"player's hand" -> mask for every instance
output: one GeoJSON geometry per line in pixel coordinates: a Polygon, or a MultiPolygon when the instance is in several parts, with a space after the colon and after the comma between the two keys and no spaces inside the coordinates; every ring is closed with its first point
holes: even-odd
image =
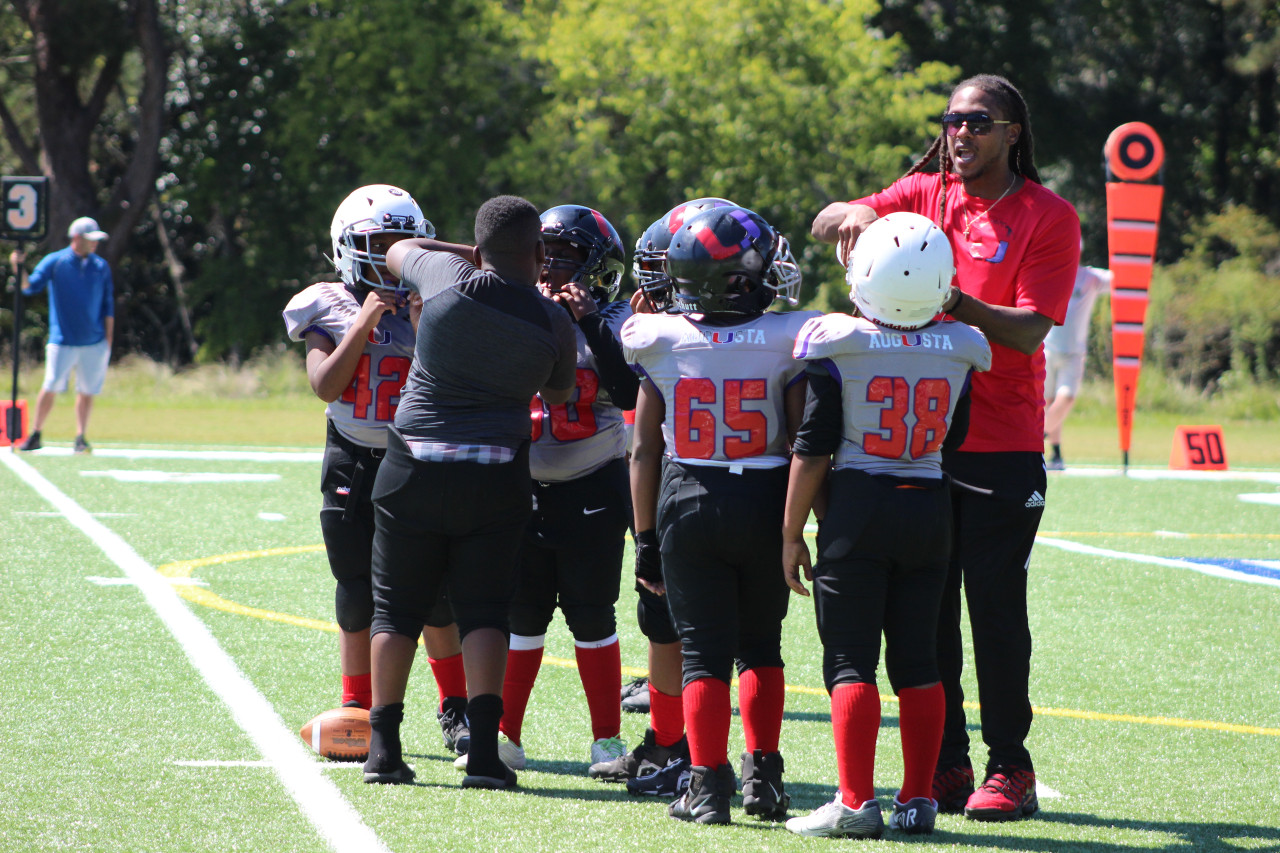
{"type": "Polygon", "coordinates": [[[803,539],[792,541],[784,541],[782,554],[783,572],[786,583],[796,593],[806,597],[810,596],[810,592],[800,580],[801,569],[805,579],[812,582],[813,578],[811,560],[809,549],[803,539]]]}
{"type": "Polygon", "coordinates": [[[653,304],[647,293],[642,289],[637,289],[632,295],[629,300],[630,306],[634,314],[648,314],[655,313],[653,304]]]}
{"type": "Polygon", "coordinates": [[[16,275],[18,272],[20,267],[25,260],[25,253],[19,250],[15,250],[10,253],[9,260],[11,269],[16,275]]]}
{"type": "Polygon", "coordinates": [[[665,585],[662,572],[660,548],[655,530],[638,531],[634,536],[635,554],[635,573],[637,580],[644,588],[657,595],[665,595],[665,585]]]}
{"type": "Polygon", "coordinates": [[[574,283],[565,284],[559,291],[551,294],[552,299],[568,309],[576,321],[589,314],[598,311],[598,306],[587,290],[574,283]]]}
{"type": "Polygon", "coordinates": [[[861,234],[868,226],[878,218],[870,208],[862,205],[855,205],[851,211],[847,214],[838,229],[837,258],[842,265],[847,268],[849,258],[854,245],[861,234]]]}
{"type": "Polygon", "coordinates": [[[370,289],[366,295],[354,325],[363,332],[367,332],[373,329],[386,312],[395,312],[398,308],[398,300],[394,292],[380,289],[370,289]]]}

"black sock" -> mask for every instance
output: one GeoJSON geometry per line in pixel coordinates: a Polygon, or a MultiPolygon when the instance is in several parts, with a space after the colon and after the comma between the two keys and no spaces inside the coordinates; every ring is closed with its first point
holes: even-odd
{"type": "Polygon", "coordinates": [[[1061,451],[1060,444],[1051,444],[1052,452],[1052,458],[1056,460],[1061,458],[1061,451]]]}
{"type": "Polygon", "coordinates": [[[372,772],[387,772],[397,769],[402,762],[402,749],[400,737],[400,726],[403,720],[404,703],[395,703],[372,707],[369,715],[371,731],[369,749],[369,757],[364,768],[372,772]]]}
{"type": "Polygon", "coordinates": [[[466,713],[471,735],[468,757],[468,775],[492,776],[500,778],[506,776],[506,769],[498,756],[497,743],[499,723],[503,714],[503,700],[498,694],[482,694],[468,700],[466,713]]]}

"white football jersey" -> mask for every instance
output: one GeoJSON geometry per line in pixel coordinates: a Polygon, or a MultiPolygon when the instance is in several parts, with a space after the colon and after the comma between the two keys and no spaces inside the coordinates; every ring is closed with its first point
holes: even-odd
{"type": "MultiPolygon", "coordinates": [[[[584,476],[625,455],[627,447],[627,436],[622,410],[613,404],[600,378],[596,361],[581,330],[575,325],[577,348],[576,389],[573,398],[565,404],[549,405],[536,395],[531,402],[532,432],[529,460],[532,478],[541,482],[563,482],[584,476]]],[[[627,309],[626,303],[610,303],[621,309],[627,309]]]]}
{"type": "Polygon", "coordinates": [[[983,333],[961,322],[936,322],[913,332],[895,331],[847,314],[831,314],[808,321],[800,333],[793,352],[798,359],[823,363],[842,388],[843,437],[833,463],[836,468],[853,467],[873,474],[933,478],[941,477],[941,448],[957,404],[967,386],[970,370],[985,371],[991,367],[991,349],[983,333]]]}
{"type": "MultiPolygon", "coordinates": [[[[352,383],[339,399],[328,404],[326,414],[344,437],[361,446],[385,448],[387,442],[386,427],[393,420],[414,353],[415,333],[406,310],[385,313],[367,339],[352,383]]],[[[308,331],[317,330],[339,344],[351,329],[360,309],[356,296],[341,283],[320,283],[309,287],[294,296],[284,310],[283,316],[290,339],[302,341],[308,331]]]]}
{"type": "Polygon", "coordinates": [[[621,331],[625,358],[653,383],[665,402],[664,438],[667,456],[683,463],[748,468],[770,468],[790,463],[784,399],[787,388],[802,378],[803,364],[791,355],[796,336],[805,321],[818,316],[817,311],[781,313],[767,312],[734,325],[711,325],[677,314],[640,314],[629,319],[621,331]]]}
{"type": "Polygon", "coordinates": [[[1083,265],[1078,268],[1072,293],[1068,305],[1063,325],[1051,328],[1044,341],[1045,353],[1079,354],[1088,352],[1088,336],[1092,311],[1096,298],[1109,287],[1112,280],[1112,271],[1083,265]]]}

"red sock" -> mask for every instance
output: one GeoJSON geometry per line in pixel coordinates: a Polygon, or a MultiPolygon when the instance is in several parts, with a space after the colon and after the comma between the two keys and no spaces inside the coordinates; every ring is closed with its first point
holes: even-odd
{"type": "Polygon", "coordinates": [[[466,698],[467,694],[465,674],[462,655],[460,653],[443,659],[427,658],[437,684],[440,703],[437,710],[441,709],[444,698],[457,697],[466,698]]]}
{"type": "Polygon", "coordinates": [[[875,798],[873,775],[876,743],[880,722],[880,701],[876,685],[861,683],[844,683],[836,686],[831,698],[833,722],[840,788],[844,804],[853,809],[861,808],[864,802],[875,798]]]}
{"type": "Polygon", "coordinates": [[[668,747],[674,745],[684,735],[685,729],[683,704],[681,695],[668,695],[656,689],[650,680],[649,685],[650,711],[650,728],[654,731],[656,743],[660,746],[668,747]]]}
{"type": "Polygon", "coordinates": [[[728,683],[715,678],[701,678],[685,686],[682,695],[684,717],[687,725],[691,760],[692,765],[715,768],[727,762],[728,737],[731,717],[730,692],[728,683]]]}
{"type": "Polygon", "coordinates": [[[345,705],[348,701],[354,700],[360,703],[360,707],[368,710],[372,705],[371,678],[370,672],[359,675],[341,675],[342,696],[341,703],[345,705]]]}
{"type": "Polygon", "coordinates": [[[518,745],[521,741],[521,731],[527,705],[542,661],[543,651],[542,645],[532,649],[509,649],[502,696],[503,713],[499,728],[512,741],[518,745]]]}
{"type": "Polygon", "coordinates": [[[902,743],[904,766],[904,780],[899,795],[901,803],[916,797],[932,797],[932,781],[940,749],[945,718],[945,700],[943,686],[939,683],[927,688],[908,688],[900,691],[899,729],[902,743]]]}
{"type": "Polygon", "coordinates": [[[785,685],[783,669],[779,667],[759,667],[745,671],[739,677],[738,695],[747,751],[761,750],[765,753],[778,753],[780,732],[784,707],[785,685]]]}
{"type": "Polygon", "coordinates": [[[617,737],[620,733],[621,709],[618,693],[618,685],[621,679],[620,647],[615,633],[604,646],[583,646],[575,643],[575,657],[588,705],[594,739],[617,737]]]}

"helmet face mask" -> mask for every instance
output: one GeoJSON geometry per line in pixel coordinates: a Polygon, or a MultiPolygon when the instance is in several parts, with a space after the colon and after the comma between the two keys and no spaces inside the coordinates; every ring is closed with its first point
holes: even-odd
{"type": "Polygon", "coordinates": [[[543,238],[547,249],[542,278],[544,284],[557,284],[557,288],[571,282],[587,290],[598,303],[606,303],[613,300],[619,292],[625,267],[625,252],[620,236],[612,224],[598,211],[579,205],[559,205],[549,209],[541,215],[543,238]],[[568,273],[567,280],[559,283],[563,276],[558,274],[568,273]]]}
{"type": "Polygon", "coordinates": [[[861,234],[851,254],[846,274],[851,299],[863,316],[889,328],[907,331],[918,329],[932,321],[946,301],[955,270],[951,246],[945,234],[928,218],[915,213],[895,212],[875,221],[861,234]]]}
{"type": "Polygon", "coordinates": [[[656,312],[670,311],[674,308],[671,282],[666,273],[665,262],[667,251],[673,237],[687,219],[706,209],[736,206],[729,200],[717,197],[704,197],[680,203],[649,226],[637,241],[633,258],[632,272],[638,288],[645,292],[650,304],[656,312]]]}
{"type": "Polygon", "coordinates": [[[786,242],[761,216],[747,209],[734,206],[706,209],[687,220],[674,236],[666,258],[666,270],[673,284],[675,309],[680,312],[750,317],[762,314],[784,286],[794,290],[799,284],[799,270],[793,259],[785,283],[776,263],[782,251],[790,258],[786,242]]]}
{"type": "Polygon", "coordinates": [[[352,288],[388,290],[400,297],[407,297],[408,289],[386,269],[386,250],[394,243],[409,237],[435,237],[435,228],[424,216],[416,201],[405,191],[389,185],[377,184],[362,187],[352,192],[338,207],[331,224],[332,260],[344,284],[352,288]]]}

